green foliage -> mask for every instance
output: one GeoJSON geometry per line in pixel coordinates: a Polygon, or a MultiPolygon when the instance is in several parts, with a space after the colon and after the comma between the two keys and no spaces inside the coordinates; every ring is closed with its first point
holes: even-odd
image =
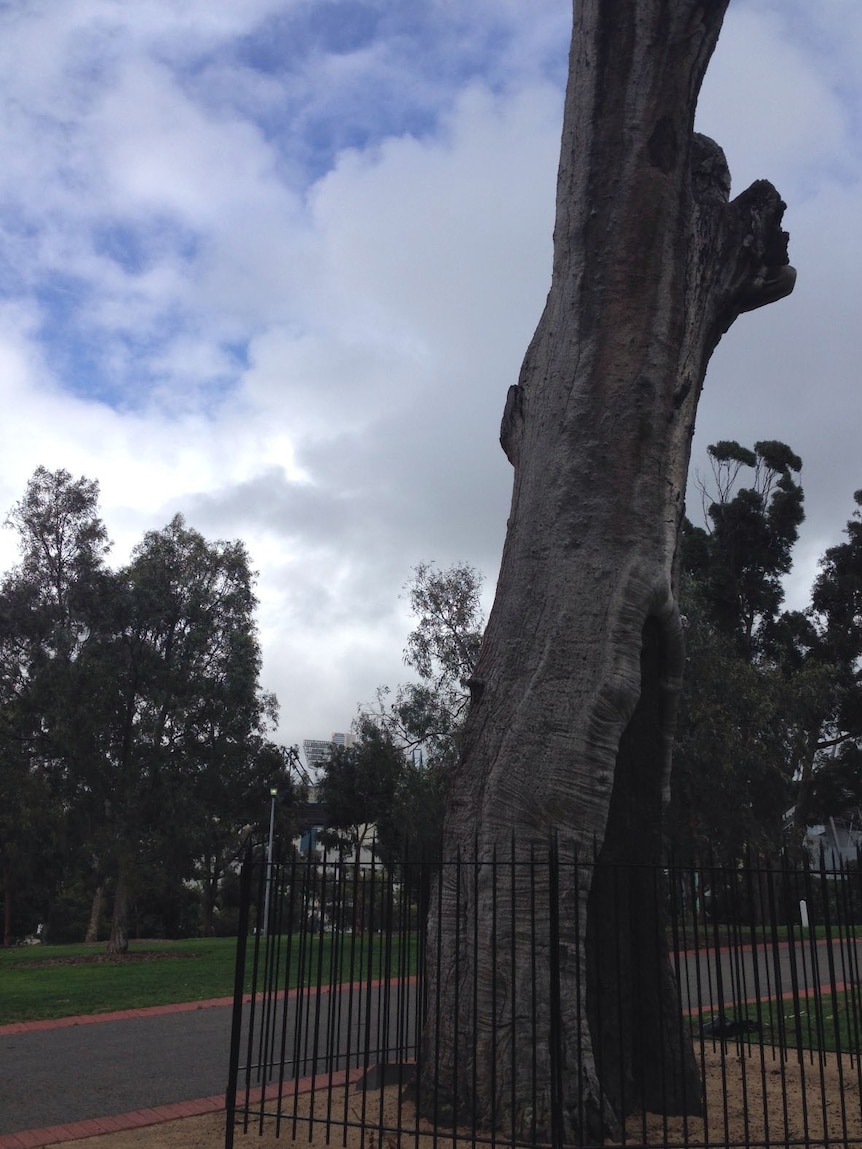
{"type": "Polygon", "coordinates": [[[847,540],[825,552],[807,611],[781,611],[783,576],[790,570],[793,546],[802,517],[802,491],[793,477],[801,469],[801,460],[783,442],[763,441],[751,452],[730,441],[712,447],[716,496],[708,505],[711,532],[685,526],[682,553],[682,606],[687,628],[688,663],[679,715],[671,807],[671,833],[677,847],[702,857],[707,850],[723,861],[735,862],[747,848],[766,853],[781,846],[800,847],[806,826],[833,817],[858,817],[862,810],[862,585],[862,493],[854,496],[857,508],[847,527],[847,540]],[[741,467],[755,468],[753,486],[736,489],[741,467]]]}
{"type": "Polygon", "coordinates": [[[245,549],[240,542],[209,542],[177,516],[164,529],[147,533],[124,568],[112,572],[103,564],[110,545],[98,512],[98,484],[39,468],[7,521],[19,534],[21,561],[0,584],[0,795],[7,799],[0,811],[0,849],[7,935],[18,920],[15,909],[26,895],[36,920],[49,922],[61,890],[75,888],[92,896],[107,887],[113,896],[113,944],[125,948],[130,921],[159,932],[178,933],[194,928],[200,917],[184,885],[192,877],[202,880],[204,929],[210,929],[219,883],[265,802],[263,785],[284,762],[264,737],[277,712],[276,701],[259,690],[260,653],[254,617],[253,577],[245,549]],[[52,875],[42,896],[34,898],[30,872],[52,875]],[[51,872],[55,854],[63,859],[56,873],[51,872]]]}
{"type": "Polygon", "coordinates": [[[428,766],[451,769],[458,760],[461,731],[469,703],[469,683],[478,655],[484,624],[480,600],[482,576],[468,564],[461,562],[441,571],[427,563],[418,565],[406,589],[416,624],[408,637],[403,661],[419,675],[420,681],[399,685],[392,697],[388,686],[379,689],[376,709],[362,715],[387,731],[394,742],[407,752],[416,752],[428,766]]]}
{"type": "Polygon", "coordinates": [[[403,755],[386,730],[366,718],[359,722],[358,736],[351,747],[334,746],[318,785],[318,800],[327,811],[330,833],[321,833],[321,841],[333,846],[343,845],[353,848],[366,844],[374,835],[376,824],[387,815],[392,808],[404,762],[403,755]]]}
{"type": "Polygon", "coordinates": [[[379,688],[376,708],[360,715],[360,730],[367,739],[373,730],[399,761],[394,784],[375,816],[379,843],[386,858],[401,858],[406,850],[413,861],[440,858],[443,820],[449,775],[459,759],[461,733],[469,702],[469,683],[478,655],[484,624],[480,598],[483,578],[471,565],[462,562],[440,571],[430,564],[418,565],[406,589],[416,624],[409,635],[404,653],[405,663],[418,673],[420,681],[401,684],[392,696],[388,687],[379,688]]]}
{"type": "Polygon", "coordinates": [[[820,684],[819,694],[810,699],[808,709],[808,737],[796,759],[800,783],[798,820],[801,824],[841,816],[858,816],[862,806],[858,764],[862,735],[862,513],[862,492],[854,493],[856,508],[846,526],[847,540],[826,550],[812,593],[812,606],[803,618],[795,620],[785,644],[788,663],[792,659],[820,684]]]}
{"type": "Polygon", "coordinates": [[[782,578],[790,570],[793,546],[804,518],[802,489],[792,476],[801,470],[801,460],[784,444],[777,441],[756,442],[753,452],[732,441],[724,441],[708,449],[713,463],[714,491],[702,488],[710,530],[705,531],[689,526],[682,560],[687,573],[698,581],[710,616],[718,630],[734,640],[741,654],[751,663],[762,654],[783,600],[782,578]],[[750,487],[736,487],[741,467],[754,468],[754,481],[750,487]]]}
{"type": "Polygon", "coordinates": [[[735,643],[714,625],[697,582],[686,580],[683,588],[687,659],[678,719],[667,831],[677,859],[708,860],[731,865],[743,858],[748,850],[767,855],[782,846],[782,816],[793,800],[781,727],[786,699],[784,678],[776,667],[751,663],[741,655],[735,643]]]}
{"type": "MultiPolygon", "coordinates": [[[[681,604],[686,629],[687,663],[677,725],[669,831],[676,852],[696,858],[712,857],[731,865],[750,850],[765,854],[782,847],[785,811],[794,804],[793,745],[799,734],[793,718],[800,713],[802,677],[791,678],[775,653],[779,637],[789,624],[780,612],[783,595],[782,577],[790,570],[793,547],[803,515],[803,491],[792,476],[801,470],[801,460],[783,442],[759,441],[752,451],[731,440],[707,448],[713,464],[713,491],[702,488],[710,530],[683,525],[681,604]],[[738,485],[743,468],[754,469],[752,486],[738,485]]],[[[818,685],[812,677],[805,685],[813,692],[818,685]]]]}
{"type": "Polygon", "coordinates": [[[438,689],[459,687],[464,691],[477,659],[482,633],[482,619],[480,602],[481,576],[467,563],[454,565],[443,571],[436,571],[431,564],[421,564],[415,568],[413,580],[409,585],[409,600],[418,623],[409,636],[405,653],[405,662],[416,670],[423,680],[433,683],[438,689]]]}

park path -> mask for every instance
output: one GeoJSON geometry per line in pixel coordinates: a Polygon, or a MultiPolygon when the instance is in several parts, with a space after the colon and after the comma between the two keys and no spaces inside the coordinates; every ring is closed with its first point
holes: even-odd
{"type": "MultiPolygon", "coordinates": [[[[0,1149],[28,1149],[223,1110],[227,1082],[233,999],[222,999],[0,1026],[0,1149]]],[[[689,1011],[749,1001],[758,996],[785,996],[792,985],[805,989],[822,985],[828,964],[821,943],[792,952],[785,941],[770,951],[719,951],[683,954],[683,997],[689,1011]]],[[[856,940],[836,971],[850,982],[857,982],[860,959],[856,940]]],[[[329,1012],[321,1011],[323,1034],[305,1028],[323,1057],[326,1051],[329,1012]]],[[[299,1075],[318,1072],[317,1055],[310,1064],[307,1055],[294,1066],[299,1075]]],[[[362,1059],[354,1053],[343,1059],[348,1071],[362,1059]]],[[[283,1023],[292,1031],[292,1017],[285,1013],[283,1023]]],[[[345,1041],[339,1024],[337,1042],[345,1041]]]]}
{"type": "Polygon", "coordinates": [[[27,1149],[223,1110],[233,1003],[229,998],[86,1016],[0,1026],[0,1149],[27,1149]]]}

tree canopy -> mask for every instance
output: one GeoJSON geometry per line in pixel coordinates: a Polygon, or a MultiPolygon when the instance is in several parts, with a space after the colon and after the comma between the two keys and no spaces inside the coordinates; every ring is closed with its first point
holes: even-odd
{"type": "Polygon", "coordinates": [[[259,689],[260,653],[255,620],[254,575],[241,542],[210,542],[177,516],[161,530],[146,533],[126,565],[112,571],[105,563],[111,545],[98,511],[98,483],[40,467],[6,521],[18,534],[21,560],[0,582],[0,787],[5,798],[0,855],[3,867],[4,929],[8,940],[18,922],[32,929],[32,917],[61,929],[62,905],[91,898],[95,912],[107,890],[112,906],[111,947],[120,953],[127,945],[131,911],[160,901],[162,930],[187,929],[188,882],[201,882],[199,928],[212,929],[219,880],[264,812],[275,761],[266,736],[277,715],[276,700],[259,689]],[[22,908],[25,889],[31,912],[25,923],[22,908]]]}
{"type": "Polygon", "coordinates": [[[668,833],[676,851],[735,863],[748,852],[771,853],[783,848],[801,849],[807,826],[862,810],[858,763],[862,738],[862,493],[855,493],[856,509],[846,527],[847,540],[825,551],[805,610],[783,610],[783,580],[792,567],[792,551],[803,515],[803,491],[797,479],[802,462],[786,444],[773,441],[755,444],[754,451],[727,440],[708,448],[714,466],[712,487],[702,483],[708,526],[702,530],[686,524],[683,537],[681,599],[685,620],[687,660],[676,739],[668,833]]]}

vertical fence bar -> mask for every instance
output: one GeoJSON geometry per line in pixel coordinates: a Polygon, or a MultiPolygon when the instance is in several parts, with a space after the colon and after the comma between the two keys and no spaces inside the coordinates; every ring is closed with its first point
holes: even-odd
{"type": "MultiPolygon", "coordinates": [[[[652,939],[645,939],[647,944],[652,943],[656,957],[655,967],[656,983],[654,989],[659,1004],[657,1024],[659,1035],[659,1048],[667,1050],[664,981],[666,974],[665,966],[667,949],[666,918],[662,910],[661,871],[659,867],[632,866],[628,868],[631,877],[636,879],[636,888],[638,892],[645,887],[649,888],[648,896],[652,898],[653,905],[650,917],[655,926],[652,939]]],[[[659,1073],[661,1083],[663,1143],[667,1143],[669,1135],[668,1116],[668,1077],[673,1082],[675,1067],[667,1062],[663,1055],[660,1060],[659,1073]]]]}
{"type": "Polygon", "coordinates": [[[703,1141],[709,1144],[710,1114],[708,1094],[706,1087],[707,1076],[706,1061],[706,1041],[704,1033],[704,982],[701,966],[706,965],[708,988],[711,984],[708,939],[704,893],[704,875],[701,868],[692,864],[686,871],[690,886],[689,898],[691,907],[693,956],[686,950],[686,980],[689,1014],[695,1016],[699,1038],[699,1060],[701,1079],[703,1083],[703,1141]],[[692,1011],[690,963],[693,964],[696,1004],[692,1011]],[[703,932],[701,928],[700,916],[704,912],[703,932]],[[701,944],[701,931],[705,939],[701,944]]]}
{"type": "Polygon", "coordinates": [[[515,1116],[518,1081],[517,1067],[518,1063],[516,1054],[519,1039],[518,1014],[516,995],[519,972],[517,960],[517,908],[516,842],[513,830],[510,839],[510,920],[509,924],[510,932],[510,985],[509,990],[511,1035],[509,1044],[510,1048],[510,1142],[513,1149],[517,1139],[517,1133],[515,1116]]]}
{"type": "Polygon", "coordinates": [[[478,840],[474,839],[472,862],[472,904],[473,908],[472,947],[472,999],[470,1004],[472,1020],[470,1028],[472,1047],[470,1052],[471,1072],[471,1119],[472,1141],[476,1142],[478,1126],[478,1058],[477,1053],[479,997],[479,914],[480,864],[478,853],[478,840]]]}
{"type": "Polygon", "coordinates": [[[549,951],[549,987],[550,1025],[549,1040],[551,1092],[551,1138],[554,1149],[562,1149],[564,1137],[562,1102],[562,1084],[563,1058],[561,1020],[560,940],[559,844],[556,835],[551,838],[548,854],[549,951]]]}
{"type": "Polygon", "coordinates": [[[686,1055],[689,1033],[686,1032],[686,1014],[682,989],[681,966],[680,957],[685,929],[685,920],[683,915],[683,930],[681,936],[680,927],[680,915],[684,912],[680,902],[680,889],[676,867],[672,861],[665,871],[666,888],[664,892],[670,923],[671,957],[675,981],[678,988],[679,1000],[678,1020],[676,1038],[679,1045],[681,1062],[679,1068],[682,1090],[683,1114],[682,1119],[683,1145],[687,1146],[689,1142],[689,1099],[687,1091],[687,1074],[683,1063],[686,1055]]]}
{"type": "MultiPolygon", "coordinates": [[[[356,850],[351,863],[342,850],[340,857],[344,883],[346,887],[352,873],[352,882],[349,887],[350,893],[349,909],[351,914],[350,941],[348,949],[348,974],[346,1011],[347,1023],[344,1045],[344,1068],[347,1072],[351,1067],[353,1058],[352,1043],[354,1028],[354,1009],[357,999],[355,987],[356,979],[357,947],[357,908],[359,896],[359,854],[356,850]]],[[[344,1145],[345,1144],[349,1115],[348,1091],[345,1087],[343,1102],[344,1145]]],[[[339,997],[343,1001],[344,996],[343,985],[339,997]]],[[[345,897],[345,922],[348,905],[345,897]]],[[[360,1026],[356,1024],[357,1036],[360,1026]]],[[[361,1004],[361,990],[358,998],[361,1004]]]]}
{"type": "MultiPolygon", "coordinates": [[[[631,998],[630,1005],[637,1011],[638,992],[634,984],[635,971],[632,967],[632,956],[630,948],[626,955],[627,966],[630,985],[625,987],[624,961],[619,939],[620,909],[621,905],[620,880],[631,879],[631,872],[622,870],[618,865],[611,868],[609,886],[612,893],[610,909],[612,929],[617,941],[614,950],[616,993],[615,1011],[616,1015],[616,1038],[619,1050],[624,1051],[626,1042],[630,1043],[632,1058],[642,1058],[642,1050],[635,1046],[643,1044],[642,1027],[638,1020],[629,1026],[630,1032],[626,1033],[624,1014],[624,996],[631,998]]],[[[625,1055],[617,1058],[619,1078],[615,1088],[619,1099],[619,1110],[622,1129],[622,1145],[626,1144],[628,1133],[625,1116],[628,1106],[626,1083],[625,1055]]],[[[643,1138],[646,1139],[646,1108],[643,1102],[640,1106],[644,1125],[643,1138]]],[[[599,1004],[599,1034],[605,1034],[601,1016],[603,1007],[599,1004]]],[[[600,1049],[601,1064],[608,1063],[604,1051],[600,1049]]],[[[632,892],[630,887],[626,892],[626,898],[631,898],[632,892]]],[[[605,1075],[603,1070],[601,1077],[603,1081],[605,1075]]]]}
{"type": "MultiPolygon", "coordinates": [[[[497,897],[498,893],[498,868],[497,847],[495,842],[492,853],[491,866],[492,895],[490,951],[491,969],[491,1039],[492,1055],[490,1088],[491,1104],[491,1147],[495,1149],[497,1142],[499,1108],[497,1094],[497,1021],[498,1013],[497,990],[497,964],[498,960],[497,947],[498,913],[497,897]]],[[[512,989],[513,996],[515,991],[513,984],[512,989]]]]}
{"type": "Polygon", "coordinates": [[[307,1068],[307,1048],[309,997],[308,989],[309,943],[309,905],[313,905],[314,891],[315,858],[313,847],[310,847],[301,870],[299,893],[297,899],[299,914],[298,930],[299,938],[296,979],[297,985],[295,1002],[294,1071],[292,1138],[296,1138],[299,1116],[299,1096],[300,1080],[307,1068]]]}
{"type": "Polygon", "coordinates": [[[841,1015],[833,941],[833,912],[836,918],[839,938],[839,955],[842,949],[840,944],[841,930],[840,905],[841,893],[839,886],[844,884],[843,861],[839,861],[839,866],[832,872],[830,884],[827,891],[828,896],[824,906],[824,938],[826,950],[827,967],[829,972],[829,997],[832,1007],[832,1030],[838,1081],[842,1140],[846,1144],[848,1133],[846,1104],[845,1099],[844,1054],[844,1044],[841,1028],[841,1015]],[[834,911],[830,903],[834,893],[834,911]]]}
{"type": "Polygon", "coordinates": [[[250,842],[246,847],[240,875],[240,903],[236,950],[228,1078],[225,1107],[226,1115],[225,1149],[233,1149],[236,1116],[243,1007],[245,988],[245,971],[248,934],[252,870],[250,842]]]}
{"type": "Polygon", "coordinates": [[[747,981],[742,949],[742,941],[746,911],[741,895],[741,885],[738,872],[734,871],[729,876],[727,922],[733,1008],[730,1030],[724,1044],[729,1043],[730,1037],[734,1038],[742,1101],[742,1112],[745,1144],[750,1144],[750,1095],[747,1068],[747,1035],[745,1029],[747,1021],[747,981]]]}
{"type": "Polygon", "coordinates": [[[531,948],[531,1033],[532,1065],[531,1120],[530,1127],[531,1143],[536,1144],[538,1100],[538,1069],[537,1060],[538,1036],[537,944],[536,909],[536,889],[535,876],[536,866],[535,847],[531,843],[530,850],[529,881],[530,885],[530,926],[531,948]]]}
{"type": "MultiPolygon", "coordinates": [[[[428,1141],[480,1145],[590,1144],[582,1097],[577,1112],[565,1109],[568,1081],[582,1063],[582,965],[571,970],[576,1002],[564,1001],[563,937],[581,949],[582,864],[575,849],[570,857],[556,836],[544,844],[516,844],[513,835],[508,850],[457,856],[438,869],[433,901],[427,897],[427,873],[406,859],[398,866],[329,857],[262,866],[247,853],[243,866],[225,1112],[225,1149],[233,1149],[237,1131],[273,1118],[276,1136],[281,1134],[286,1076],[294,1075],[293,1137],[299,1121],[330,1136],[358,1124],[335,1090],[340,1071],[379,1064],[382,1088],[386,1063],[401,1065],[415,1052],[418,1106],[411,1112],[400,1087],[391,1107],[362,1094],[359,1139],[382,1149],[424,1140],[418,1082],[434,1118],[428,1141]],[[443,1018],[440,991],[426,993],[425,913],[443,915],[443,881],[449,906],[455,906],[454,951],[443,956],[438,922],[436,964],[453,966],[454,1016],[443,1018]],[[452,1078],[442,1106],[440,1047],[444,1036],[452,1041],[452,1078]],[[251,928],[267,879],[271,888],[268,936],[251,928]],[[434,1061],[423,1066],[422,1027],[434,1025],[434,1061]],[[322,1077],[298,1103],[301,1076],[322,1077]],[[245,1058],[245,1101],[239,1096],[245,1058]],[[497,1063],[498,1042],[507,1060],[497,1063]]],[[[604,969],[598,972],[617,984],[595,1008],[600,1095],[619,1103],[622,1145],[696,1149],[767,1149],[774,1145],[862,1146],[859,1049],[858,874],[843,867],[769,866],[749,859],[740,869],[619,866],[609,874],[604,969]],[[688,1028],[700,1024],[700,1073],[714,1077],[699,1138],[679,1082],[688,1028]],[[639,899],[654,925],[632,944],[657,948],[658,965],[627,968],[620,940],[639,899]],[[627,1057],[642,1068],[647,1048],[668,1049],[661,1063],[645,1067],[662,1116],[648,1118],[623,1066],[627,1057]],[[667,959],[680,989],[681,1017],[674,1019],[640,1005],[666,990],[667,959]],[[667,1115],[668,1100],[682,1091],[681,1121],[667,1115]],[[637,1030],[651,1018],[658,1028],[645,1047],[637,1030]],[[799,929],[799,900],[809,905],[810,930],[799,929]],[[619,1042],[623,1057],[603,1055],[600,1042],[619,1042]],[[767,1098],[768,1086],[780,1086],[780,1106],[767,1098]],[[714,1057],[705,1053],[711,1014],[714,1057]]]]}
{"type": "MultiPolygon", "coordinates": [[[[817,926],[813,925],[809,932],[812,955],[811,974],[815,1008],[816,1035],[820,1090],[820,1106],[823,1129],[823,1141],[825,1146],[829,1145],[830,1139],[829,1118],[827,1104],[825,1072],[827,1041],[820,954],[820,945],[817,935],[817,926]]],[[[825,853],[821,850],[819,873],[820,916],[828,938],[829,904],[830,893],[825,864],[825,853]]]]}
{"type": "MultiPolygon", "coordinates": [[[[411,952],[414,945],[416,950],[416,986],[412,1008],[407,1016],[413,1019],[414,1034],[413,1045],[415,1053],[415,1117],[413,1131],[414,1149],[419,1149],[420,1137],[421,1092],[424,1072],[423,1025],[428,1006],[427,983],[427,957],[428,917],[431,912],[431,899],[427,884],[432,872],[431,867],[419,868],[415,861],[411,861],[407,872],[411,877],[411,884],[416,886],[416,912],[414,922],[414,929],[411,933],[411,952]],[[415,931],[415,942],[412,936],[415,931]]],[[[442,876],[442,861],[438,876],[438,883],[442,876]]]]}
{"type": "MultiPolygon", "coordinates": [[[[437,1149],[438,1141],[439,1112],[440,1050],[442,999],[441,972],[442,966],[442,939],[441,935],[443,896],[443,887],[450,864],[445,859],[441,865],[441,872],[437,887],[435,968],[436,968],[434,1011],[434,1071],[432,1089],[433,1094],[432,1107],[432,1149],[437,1149]]],[[[419,1087],[424,1090],[424,1082],[419,1087]]]]}
{"type": "MultiPolygon", "coordinates": [[[[763,1019],[760,950],[759,946],[765,935],[765,925],[762,901],[763,873],[759,861],[756,869],[749,866],[745,875],[747,899],[749,907],[749,941],[751,956],[753,987],[755,1003],[755,1032],[759,1032],[760,1037],[757,1043],[759,1051],[760,1085],[761,1090],[764,1128],[764,1140],[768,1143],[770,1139],[770,1122],[768,1082],[765,1054],[765,1039],[763,1019]],[[757,879],[755,884],[752,880],[753,875],[757,879]]],[[[750,1052],[750,1040],[748,1046],[750,1052]]]]}
{"type": "MultiPolygon", "coordinates": [[[[292,970],[295,917],[295,890],[296,856],[294,852],[291,857],[289,867],[289,877],[284,878],[284,888],[279,893],[279,899],[282,904],[287,903],[287,918],[285,927],[286,939],[281,1027],[280,1062],[281,1067],[277,1106],[276,1137],[280,1137],[283,1113],[285,1070],[288,1064],[287,1053],[287,1040],[291,1002],[294,1000],[291,993],[293,977],[292,970]]],[[[283,925],[280,918],[279,929],[283,925]]]]}
{"type": "Polygon", "coordinates": [[[460,960],[461,956],[462,860],[460,845],[456,854],[456,868],[455,877],[456,889],[455,904],[457,908],[455,928],[454,997],[454,1015],[451,1023],[454,1029],[452,1062],[453,1068],[452,1097],[452,1141],[453,1149],[457,1146],[458,1134],[458,1125],[460,1118],[459,1091],[459,1056],[460,1044],[458,1026],[460,1015],[460,993],[461,977],[460,960]]]}
{"type": "MultiPolygon", "coordinates": [[[[795,926],[798,902],[799,882],[792,882],[794,875],[786,863],[782,873],[787,889],[785,900],[785,918],[787,925],[787,935],[789,950],[789,965],[796,1051],[796,1068],[798,1073],[803,1125],[808,1130],[808,1103],[804,1057],[804,1037],[801,1018],[801,1003],[797,955],[801,954],[803,965],[803,978],[807,972],[805,961],[804,939],[801,935],[801,928],[798,945],[795,926]]],[[[802,873],[807,873],[807,860],[802,873]]],[[[804,880],[802,888],[805,893],[804,880]]]]}
{"type": "MultiPolygon", "coordinates": [[[[583,889],[582,869],[578,844],[573,842],[573,876],[575,895],[574,903],[575,951],[579,956],[582,951],[581,921],[583,889]]],[[[583,1064],[583,1033],[585,1022],[583,1014],[584,989],[582,975],[583,964],[579,957],[575,970],[575,990],[577,1002],[576,1024],[577,1028],[577,1057],[579,1066],[583,1064]]],[[[584,1144],[586,1123],[586,1109],[583,1096],[583,1089],[578,1088],[578,1099],[577,1131],[579,1143],[584,1144]]]]}

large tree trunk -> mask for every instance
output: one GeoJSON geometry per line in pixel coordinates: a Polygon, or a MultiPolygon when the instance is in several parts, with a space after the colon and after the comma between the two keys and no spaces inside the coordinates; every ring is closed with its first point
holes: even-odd
{"type": "Polygon", "coordinates": [[[454,867],[443,869],[440,935],[431,932],[430,1002],[441,1023],[426,1026],[425,1087],[437,1076],[437,1099],[454,1096],[473,1121],[550,1131],[554,1104],[564,1126],[553,1135],[573,1141],[616,1131],[621,1110],[635,1103],[677,1112],[698,1109],[696,1066],[684,1047],[674,981],[661,945],[660,898],[650,921],[636,888],[625,894],[610,936],[610,862],[659,862],[675,711],[685,657],[676,594],[676,556],[696,407],[710,354],[737,315],[789,293],[794,279],[780,225],[784,206],[772,185],[761,181],[729,202],[729,173],[720,147],[692,131],[696,100],[728,0],[577,0],[559,172],[552,286],[542,318],[506,404],[500,438],[515,471],[512,505],[497,592],[474,678],[462,762],[453,780],[446,820],[446,856],[501,857],[514,834],[518,853],[554,834],[584,858],[599,852],[596,883],[592,865],[561,865],[553,889],[539,885],[528,893],[541,923],[555,897],[567,909],[544,941],[531,942],[523,918],[506,925],[490,882],[456,880],[454,867]],[[642,966],[648,968],[653,1031],[636,1052],[623,1037],[627,1010],[643,1007],[642,966]],[[562,1065],[542,1052],[551,1034],[562,1050],[562,1065]],[[494,960],[472,948],[494,932],[494,960]],[[674,1057],[678,1072],[655,1080],[674,1057]],[[520,1014],[529,1001],[533,1034],[520,1014]],[[564,955],[551,975],[545,959],[564,955]]]}

